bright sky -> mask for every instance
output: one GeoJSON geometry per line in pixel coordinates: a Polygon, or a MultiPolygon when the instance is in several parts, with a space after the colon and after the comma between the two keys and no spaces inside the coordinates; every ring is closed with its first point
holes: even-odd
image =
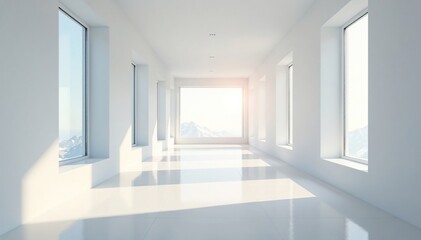
{"type": "Polygon", "coordinates": [[[180,91],[181,100],[180,105],[180,123],[189,122],[194,122],[199,125],[210,129],[214,131],[219,131],[223,130],[229,132],[231,136],[242,137],[243,119],[242,113],[243,108],[242,99],[243,97],[241,88],[181,88],[180,91]]]}
{"type": "Polygon", "coordinates": [[[65,140],[74,136],[82,136],[83,134],[82,127],[83,129],[83,65],[84,28],[65,14],[60,11],[59,16],[59,130],[60,140],[65,140]]]}
{"type": "Polygon", "coordinates": [[[347,131],[352,131],[356,129],[362,128],[368,125],[368,15],[366,15],[347,28],[345,34],[345,56],[346,72],[345,70],[346,84],[346,117],[347,131]]]}

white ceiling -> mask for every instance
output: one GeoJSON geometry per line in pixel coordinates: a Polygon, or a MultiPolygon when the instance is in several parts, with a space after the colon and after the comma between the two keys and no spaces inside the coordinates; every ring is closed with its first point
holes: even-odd
{"type": "Polygon", "coordinates": [[[248,77],[252,72],[264,59],[280,40],[303,15],[310,6],[314,0],[115,0],[123,9],[153,48],[158,55],[165,63],[175,77],[248,77]],[[215,33],[216,37],[211,37],[210,33],[215,33]]]}

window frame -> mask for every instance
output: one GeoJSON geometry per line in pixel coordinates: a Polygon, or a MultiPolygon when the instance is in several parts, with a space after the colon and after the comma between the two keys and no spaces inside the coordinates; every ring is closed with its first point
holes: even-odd
{"type": "Polygon", "coordinates": [[[83,54],[83,81],[82,85],[83,87],[82,92],[83,98],[83,124],[82,129],[83,127],[84,147],[84,154],[85,155],[71,158],[63,159],[58,158],[60,166],[73,163],[82,160],[89,158],[89,112],[89,99],[88,95],[89,91],[89,28],[87,24],[78,17],[78,16],[61,4],[59,4],[58,10],[58,14],[63,13],[76,23],[80,25],[84,29],[83,54]]]}
{"type": "Polygon", "coordinates": [[[138,104],[138,95],[137,86],[138,88],[137,79],[137,66],[136,64],[132,62],[131,64],[132,70],[132,89],[133,87],[132,94],[133,94],[132,99],[132,105],[133,103],[132,110],[132,147],[136,147],[137,145],[137,119],[138,110],[137,112],[138,104]]]}
{"type": "Polygon", "coordinates": [[[346,155],[346,143],[347,145],[346,136],[347,138],[346,129],[346,107],[347,99],[346,90],[347,86],[346,75],[346,63],[345,58],[346,60],[345,52],[346,42],[345,44],[346,29],[355,23],[362,18],[369,14],[368,9],[367,8],[357,14],[344,24],[341,28],[342,33],[341,36],[342,37],[341,42],[341,46],[342,56],[341,58],[342,62],[341,66],[342,78],[342,144],[341,158],[363,164],[368,164],[368,160],[354,157],[346,155]]]}
{"type": "Polygon", "coordinates": [[[156,83],[156,137],[157,141],[160,141],[160,132],[161,130],[159,125],[160,125],[161,118],[160,113],[160,84],[158,80],[156,83]]]}

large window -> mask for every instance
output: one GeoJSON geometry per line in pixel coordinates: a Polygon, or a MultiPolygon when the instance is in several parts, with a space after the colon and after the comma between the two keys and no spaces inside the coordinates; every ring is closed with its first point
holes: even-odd
{"type": "Polygon", "coordinates": [[[288,66],[288,79],[287,83],[288,87],[288,120],[287,118],[288,123],[288,127],[287,132],[288,130],[287,139],[287,145],[291,145],[292,147],[293,141],[293,72],[294,68],[292,64],[288,66]]]}
{"type": "Polygon", "coordinates": [[[181,87],[180,92],[180,137],[185,138],[239,138],[243,137],[243,88],[208,88],[204,87],[200,88],[196,87],[188,88],[181,87]]]}
{"type": "Polygon", "coordinates": [[[344,112],[344,156],[354,159],[368,161],[368,14],[366,13],[344,28],[344,97],[345,101],[344,112]]]}
{"type": "Polygon", "coordinates": [[[86,138],[87,138],[86,129],[86,89],[85,85],[86,71],[86,48],[87,28],[65,12],[61,10],[59,12],[59,160],[66,160],[82,157],[87,155],[86,138]]]}
{"type": "Polygon", "coordinates": [[[135,146],[137,141],[137,135],[136,137],[137,127],[137,106],[138,108],[137,101],[137,82],[136,65],[132,63],[132,89],[132,108],[133,106],[132,113],[132,146],[135,146]]]}

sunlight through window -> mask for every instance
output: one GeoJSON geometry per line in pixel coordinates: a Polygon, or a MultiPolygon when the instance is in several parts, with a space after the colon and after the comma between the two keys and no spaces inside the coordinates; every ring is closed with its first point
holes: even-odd
{"type": "Polygon", "coordinates": [[[61,11],[59,13],[59,146],[60,150],[59,155],[60,160],[64,160],[81,157],[86,155],[85,97],[86,57],[86,35],[87,29],[65,12],[61,11]]]}
{"type": "Polygon", "coordinates": [[[242,88],[180,88],[180,136],[187,138],[212,138],[243,137],[243,97],[242,88]]]}
{"type": "Polygon", "coordinates": [[[368,157],[368,14],[366,14],[346,27],[344,31],[345,49],[344,48],[345,60],[345,120],[345,137],[344,156],[367,161],[368,157]]]}

